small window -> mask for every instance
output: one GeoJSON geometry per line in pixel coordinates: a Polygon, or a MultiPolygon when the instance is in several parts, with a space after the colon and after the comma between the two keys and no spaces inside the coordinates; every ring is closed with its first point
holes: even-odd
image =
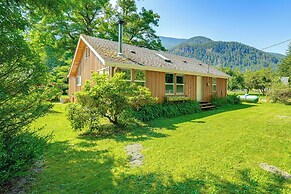
{"type": "Polygon", "coordinates": [[[174,74],[166,74],[165,79],[165,89],[166,89],[165,93],[168,95],[174,95],[174,74]]]}
{"type": "Polygon", "coordinates": [[[125,79],[126,81],[130,81],[131,83],[132,79],[131,70],[129,69],[120,69],[119,72],[121,72],[125,74],[125,79]]]}
{"type": "Polygon", "coordinates": [[[134,83],[138,85],[145,86],[145,79],[146,81],[145,71],[141,70],[134,70],[134,83]]]}
{"type": "Polygon", "coordinates": [[[90,54],[90,51],[88,47],[86,47],[85,52],[86,59],[89,58],[90,54]]]}
{"type": "Polygon", "coordinates": [[[216,92],[217,90],[217,79],[216,78],[212,78],[212,92],[216,92]]]}
{"type": "Polygon", "coordinates": [[[81,86],[81,76],[77,76],[77,86],[81,86]]]}
{"type": "Polygon", "coordinates": [[[179,95],[184,95],[184,76],[182,75],[177,75],[176,78],[176,94],[179,95]]]}
{"type": "Polygon", "coordinates": [[[107,67],[105,68],[101,68],[103,69],[98,70],[98,74],[100,75],[104,74],[109,75],[109,68],[107,67]]]}

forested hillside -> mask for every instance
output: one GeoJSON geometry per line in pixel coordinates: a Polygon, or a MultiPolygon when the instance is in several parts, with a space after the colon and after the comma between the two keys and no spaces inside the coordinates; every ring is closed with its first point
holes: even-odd
{"type": "Polygon", "coordinates": [[[256,70],[267,67],[271,67],[271,68],[276,70],[277,66],[284,57],[285,56],[275,53],[270,53],[264,52],[253,47],[236,42],[232,42],[214,41],[208,38],[201,36],[193,37],[169,49],[169,52],[179,55],[189,57],[196,58],[203,61],[203,62],[208,63],[217,67],[229,67],[233,69],[237,68],[242,71],[249,70],[256,70]]]}

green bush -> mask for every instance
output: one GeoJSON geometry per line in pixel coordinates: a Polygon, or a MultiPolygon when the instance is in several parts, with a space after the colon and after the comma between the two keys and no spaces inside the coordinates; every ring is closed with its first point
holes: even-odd
{"type": "Polygon", "coordinates": [[[13,179],[27,175],[29,169],[32,165],[34,163],[41,158],[46,144],[49,137],[41,137],[31,132],[24,132],[8,138],[1,136],[0,139],[0,187],[7,183],[13,179]]]}
{"type": "Polygon", "coordinates": [[[148,88],[136,85],[137,84],[130,84],[126,81],[123,73],[117,73],[115,76],[109,79],[107,75],[94,75],[92,83],[88,82],[84,85],[84,89],[76,94],[77,100],[77,104],[70,104],[68,110],[68,117],[71,122],[72,127],[79,130],[88,129],[91,131],[98,130],[103,130],[98,120],[101,118],[106,118],[113,124],[118,127],[127,127],[134,122],[131,112],[134,110],[138,110],[146,104],[151,104],[155,102],[155,100],[152,96],[148,88]]]}
{"type": "Polygon", "coordinates": [[[233,94],[234,95],[227,95],[227,97],[224,97],[220,98],[216,96],[213,96],[211,99],[211,103],[217,107],[219,107],[230,104],[240,104],[241,102],[237,95],[233,94]]]}
{"type": "Polygon", "coordinates": [[[194,113],[202,111],[201,110],[199,103],[195,101],[186,101],[182,102],[175,103],[171,102],[150,104],[152,105],[146,105],[138,110],[133,112],[134,117],[141,121],[148,121],[153,120],[159,118],[169,118],[194,113]]]}
{"type": "Polygon", "coordinates": [[[283,103],[287,105],[291,105],[291,87],[289,86],[287,86],[281,83],[276,83],[278,84],[274,84],[271,89],[267,92],[267,98],[273,102],[276,103],[276,102],[283,103]]]}
{"type": "Polygon", "coordinates": [[[188,101],[192,100],[188,97],[182,96],[167,96],[166,98],[165,96],[165,101],[168,102],[178,102],[188,101]]]}

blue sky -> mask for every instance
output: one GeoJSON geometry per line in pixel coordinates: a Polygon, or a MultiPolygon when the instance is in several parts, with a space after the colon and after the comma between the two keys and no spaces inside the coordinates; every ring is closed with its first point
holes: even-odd
{"type": "MultiPolygon", "coordinates": [[[[159,27],[155,28],[157,35],[180,38],[189,38],[195,36],[205,36],[214,40],[227,41],[237,41],[254,47],[260,49],[286,40],[291,39],[291,0],[141,0],[136,2],[139,8],[144,7],[152,10],[160,15],[159,27]]],[[[275,52],[285,54],[288,46],[290,42],[265,50],[269,52],[275,52]]]]}

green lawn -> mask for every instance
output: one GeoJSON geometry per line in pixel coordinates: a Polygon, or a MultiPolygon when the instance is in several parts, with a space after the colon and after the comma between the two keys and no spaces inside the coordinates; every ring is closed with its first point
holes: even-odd
{"type": "Polygon", "coordinates": [[[291,181],[264,171],[259,166],[260,162],[276,166],[285,171],[291,172],[291,107],[279,104],[262,103],[264,104],[249,104],[237,105],[171,119],[163,119],[148,123],[148,128],[139,128],[127,134],[121,134],[103,138],[85,136],[72,130],[65,116],[65,105],[56,104],[53,111],[48,115],[40,119],[33,125],[37,127],[44,126],[41,134],[53,133],[54,137],[45,154],[45,169],[33,180],[29,193],[147,193],[151,192],[158,193],[291,193],[291,181]],[[142,153],[144,157],[143,166],[132,168],[129,164],[129,159],[125,151],[125,146],[134,143],[138,143],[143,145],[142,153]]]}

